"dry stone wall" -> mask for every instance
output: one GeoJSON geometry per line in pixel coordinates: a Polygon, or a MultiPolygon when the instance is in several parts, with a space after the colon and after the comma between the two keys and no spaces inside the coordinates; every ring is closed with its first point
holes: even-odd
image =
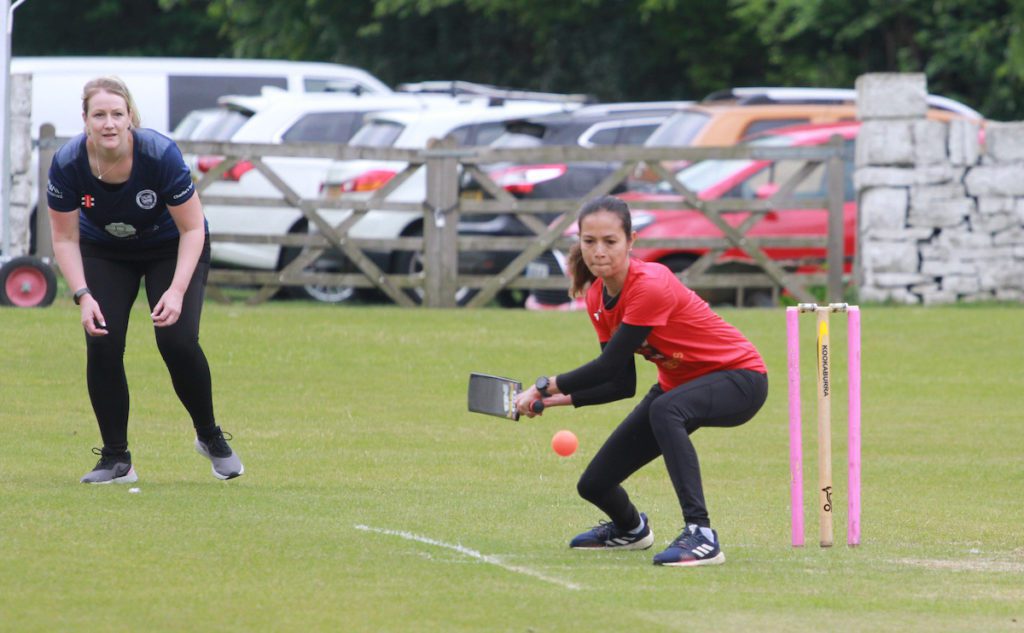
{"type": "Polygon", "coordinates": [[[857,79],[858,115],[863,124],[857,140],[855,181],[859,200],[857,281],[861,300],[916,304],[935,304],[992,300],[1024,302],[1024,122],[980,124],[959,119],[947,123],[926,119],[926,81],[922,74],[867,74],[857,79]]]}
{"type": "MultiPolygon", "coordinates": [[[[9,204],[11,253],[5,255],[16,256],[28,254],[30,243],[30,221],[34,182],[33,165],[33,153],[31,131],[31,94],[32,84],[30,75],[13,74],[10,81],[10,126],[8,132],[10,147],[11,188],[9,194],[9,204]]],[[[0,231],[4,219],[0,216],[0,231]]]]}

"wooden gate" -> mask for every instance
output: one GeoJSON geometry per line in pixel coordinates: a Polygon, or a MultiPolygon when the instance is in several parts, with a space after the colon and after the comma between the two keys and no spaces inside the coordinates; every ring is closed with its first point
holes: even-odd
{"type": "MultiPolygon", "coordinates": [[[[825,285],[828,301],[839,301],[843,293],[843,141],[837,136],[827,145],[812,147],[661,148],[628,146],[584,147],[545,147],[525,149],[459,148],[444,140],[424,150],[355,147],[313,143],[292,144],[245,144],[180,141],[182,153],[224,156],[224,160],[206,174],[195,174],[204,204],[260,208],[289,207],[299,210],[316,232],[298,235],[211,234],[212,241],[270,244],[303,248],[300,255],[280,271],[213,269],[208,277],[212,292],[222,285],[245,284],[259,287],[248,302],[262,303],[283,286],[317,283],[376,288],[400,306],[417,306],[406,290],[418,290],[426,307],[455,307],[458,288],[479,289],[467,307],[487,305],[502,289],[569,288],[567,277],[540,279],[523,276],[528,265],[549,249],[568,249],[573,239],[564,236],[582,200],[615,191],[639,165],[646,165],[671,185],[678,198],[662,202],[631,201],[635,210],[689,208],[700,212],[721,231],[723,237],[640,240],[637,245],[707,250],[680,278],[693,288],[734,288],[766,286],[785,291],[800,301],[813,301],[812,287],[825,285]],[[661,163],[706,159],[800,160],[805,162],[772,196],[762,200],[703,200],[676,180],[661,163]],[[362,159],[400,161],[408,166],[371,196],[342,196],[336,199],[303,198],[261,159],[268,156],[300,156],[344,160],[362,159]],[[486,173],[486,166],[494,163],[535,164],[586,162],[593,161],[616,163],[620,166],[579,199],[520,200],[496,184],[486,173]],[[754,238],[747,233],[766,213],[780,209],[828,208],[828,237],[798,237],[754,238]],[[247,161],[279,191],[280,198],[212,196],[201,193],[240,161],[247,161]],[[397,236],[387,239],[350,238],[350,229],[370,212],[413,212],[422,216],[422,236],[397,236]],[[527,237],[458,235],[459,219],[477,214],[513,214],[534,233],[527,237]],[[764,253],[771,246],[813,246],[827,249],[826,274],[794,274],[764,253]],[[482,250],[510,251],[518,254],[495,275],[459,275],[459,253],[482,250]],[[423,272],[403,275],[380,267],[367,253],[372,252],[415,251],[422,255],[423,272]],[[792,191],[822,162],[828,169],[827,198],[793,200],[792,191]],[[713,272],[716,259],[731,247],[744,251],[758,271],[737,274],[713,272]],[[305,269],[330,248],[344,254],[358,272],[346,273],[313,272],[305,269]],[[426,172],[426,194],[421,202],[399,202],[388,197],[421,168],[426,172]],[[461,197],[459,182],[466,173],[478,182],[488,197],[478,200],[461,197]],[[721,214],[739,211],[751,213],[740,226],[731,226],[721,214]],[[350,210],[344,219],[331,225],[322,215],[325,210],[350,210]],[[540,215],[558,218],[548,225],[540,215]]],[[[59,143],[44,126],[40,141],[40,199],[45,199],[46,170],[59,143]]]]}

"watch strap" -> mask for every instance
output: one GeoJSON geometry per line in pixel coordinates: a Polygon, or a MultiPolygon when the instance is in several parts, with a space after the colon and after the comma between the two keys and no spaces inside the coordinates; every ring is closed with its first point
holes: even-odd
{"type": "Polygon", "coordinates": [[[81,298],[87,294],[91,294],[91,290],[87,287],[83,287],[75,292],[73,296],[73,300],[76,305],[80,305],[81,298]]]}

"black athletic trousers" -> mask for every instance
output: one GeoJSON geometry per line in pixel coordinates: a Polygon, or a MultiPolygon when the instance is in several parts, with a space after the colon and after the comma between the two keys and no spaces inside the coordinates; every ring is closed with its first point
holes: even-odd
{"type": "MultiPolygon", "coordinates": [[[[86,281],[106,320],[108,335],[96,337],[87,336],[87,381],[90,398],[99,426],[106,454],[127,450],[127,430],[129,414],[129,394],[124,365],[125,342],[131,308],[138,294],[140,282],[143,278],[151,311],[172,282],[177,260],[177,240],[148,252],[135,254],[114,252],[92,244],[82,243],[83,264],[86,281]]],[[[199,325],[209,265],[209,245],[208,241],[184,297],[179,321],[169,327],[153,327],[159,350],[168,369],[176,393],[190,416],[196,430],[207,432],[215,426],[212,399],[211,376],[207,360],[199,344],[199,325]]]]}
{"type": "Polygon", "coordinates": [[[578,482],[578,493],[605,512],[620,529],[631,529],[639,525],[639,514],[621,485],[629,476],[659,456],[663,457],[686,523],[710,527],[710,521],[704,498],[698,457],[689,435],[700,427],[731,427],[740,425],[752,418],[766,401],[768,386],[767,375],[749,370],[728,370],[709,374],[665,392],[656,384],[611,435],[592,460],[578,482]]]}

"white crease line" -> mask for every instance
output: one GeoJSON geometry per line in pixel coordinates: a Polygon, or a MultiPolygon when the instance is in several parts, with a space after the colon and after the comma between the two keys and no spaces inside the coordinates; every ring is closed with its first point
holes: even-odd
{"type": "Polygon", "coordinates": [[[357,524],[353,526],[358,530],[400,537],[401,538],[448,549],[465,555],[483,562],[495,565],[509,571],[523,574],[573,590],[583,589],[581,585],[548,576],[529,568],[504,563],[498,556],[486,555],[478,551],[456,544],[447,543],[405,531],[391,530],[357,524]]]}

